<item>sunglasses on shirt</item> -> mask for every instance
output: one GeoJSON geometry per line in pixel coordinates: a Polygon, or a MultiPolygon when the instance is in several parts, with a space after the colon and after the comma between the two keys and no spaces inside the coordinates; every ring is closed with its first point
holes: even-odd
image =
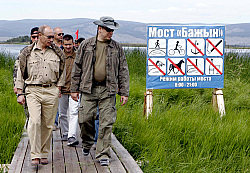
{"type": "Polygon", "coordinates": [[[60,35],[64,36],[64,33],[58,33],[58,36],[62,36],[60,35]]]}

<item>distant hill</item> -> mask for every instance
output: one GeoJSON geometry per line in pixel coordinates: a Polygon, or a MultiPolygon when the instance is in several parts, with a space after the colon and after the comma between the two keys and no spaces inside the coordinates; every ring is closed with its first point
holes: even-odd
{"type": "MultiPolygon", "coordinates": [[[[10,38],[27,35],[31,34],[30,33],[30,29],[36,26],[40,26],[46,24],[52,27],[52,28],[57,27],[61,27],[65,33],[73,35],[75,38],[75,33],[78,28],[79,30],[79,37],[89,38],[95,35],[97,27],[93,23],[94,19],[82,18],[77,18],[73,19],[32,19],[18,20],[12,21],[0,20],[0,41],[6,40],[10,38]]],[[[120,29],[116,31],[113,38],[121,43],[146,43],[146,28],[147,24],[145,23],[127,21],[117,20],[120,25],[120,29]]],[[[231,45],[250,46],[250,23],[243,23],[239,24],[226,24],[226,44],[231,45]]],[[[172,25],[175,23],[164,23],[164,25],[172,25]]]]}

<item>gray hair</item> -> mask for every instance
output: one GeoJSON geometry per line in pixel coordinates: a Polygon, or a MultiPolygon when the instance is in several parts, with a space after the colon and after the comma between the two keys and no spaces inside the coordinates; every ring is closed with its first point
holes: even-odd
{"type": "Polygon", "coordinates": [[[50,26],[46,25],[42,25],[40,28],[39,26],[38,33],[44,34],[45,32],[46,27],[47,28],[51,28],[52,29],[50,26]]]}

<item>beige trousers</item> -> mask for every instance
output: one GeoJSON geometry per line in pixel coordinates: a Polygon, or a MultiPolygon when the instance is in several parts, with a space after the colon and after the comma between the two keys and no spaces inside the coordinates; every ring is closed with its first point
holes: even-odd
{"type": "Polygon", "coordinates": [[[56,86],[46,87],[37,86],[29,85],[26,89],[26,99],[28,107],[29,115],[30,115],[28,125],[27,132],[28,130],[28,135],[31,147],[31,159],[38,158],[47,158],[50,151],[50,148],[52,133],[58,106],[58,100],[59,90],[56,86]]]}

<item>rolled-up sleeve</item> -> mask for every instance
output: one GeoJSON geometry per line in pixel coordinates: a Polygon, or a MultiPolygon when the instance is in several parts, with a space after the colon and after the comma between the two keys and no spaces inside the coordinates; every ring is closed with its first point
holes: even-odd
{"type": "Polygon", "coordinates": [[[66,70],[66,65],[64,65],[63,71],[59,78],[58,83],[57,81],[57,86],[64,86],[65,84],[66,70]]]}
{"type": "Polygon", "coordinates": [[[21,72],[19,60],[16,60],[16,66],[17,70],[16,75],[15,87],[19,89],[22,89],[23,91],[24,85],[24,80],[21,72]]]}

